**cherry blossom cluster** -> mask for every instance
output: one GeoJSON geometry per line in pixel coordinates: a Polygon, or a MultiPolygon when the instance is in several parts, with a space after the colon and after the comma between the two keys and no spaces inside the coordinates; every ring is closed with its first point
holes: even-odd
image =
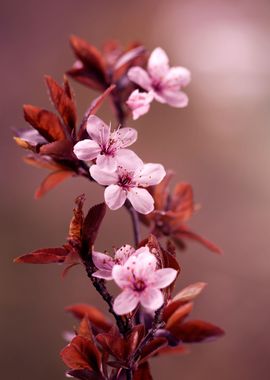
{"type": "Polygon", "coordinates": [[[129,313],[133,311],[139,303],[148,310],[156,310],[162,306],[164,302],[164,295],[160,290],[170,285],[175,279],[177,275],[177,270],[170,268],[157,269],[157,261],[154,255],[152,254],[147,246],[140,248],[136,250],[129,245],[125,245],[116,251],[114,258],[108,255],[95,251],[93,253],[93,260],[95,265],[98,269],[92,276],[108,280],[113,279],[119,287],[123,290],[121,294],[116,297],[113,307],[116,313],[120,315],[129,313]]]}
{"type": "MultiPolygon", "coordinates": [[[[111,127],[92,114],[88,120],[86,129],[90,138],[79,141],[74,147],[74,152],[79,159],[89,163],[95,160],[95,164],[90,167],[90,173],[93,179],[101,185],[107,186],[104,194],[107,205],[114,211],[122,206],[128,198],[135,210],[143,214],[148,214],[154,210],[154,200],[145,188],[151,186],[159,184],[166,175],[164,167],[160,164],[145,164],[131,149],[125,149],[137,140],[137,132],[132,128],[121,128],[111,131],[111,127]]],[[[132,67],[127,74],[130,80],[142,88],[147,92],[141,92],[137,89],[132,92],[127,102],[133,114],[133,118],[136,119],[147,112],[153,99],[177,107],[185,107],[188,103],[188,98],[180,89],[188,84],[190,80],[190,72],[184,67],[169,67],[169,61],[167,55],[163,49],[159,47],[152,52],[148,61],[147,71],[137,66],[132,67]]]]}
{"type": "Polygon", "coordinates": [[[152,197],[145,188],[160,183],[166,174],[164,167],[160,164],[156,164],[150,163],[146,164],[131,150],[126,148],[135,142],[137,138],[137,131],[131,128],[121,128],[111,131],[111,127],[107,125],[95,115],[89,117],[86,129],[91,139],[85,139],[77,143],[74,147],[74,152],[78,158],[89,163],[95,159],[95,164],[90,167],[90,173],[93,179],[98,183],[106,187],[104,194],[105,200],[110,209],[115,210],[121,208],[128,198],[135,210],[143,214],[147,214],[154,210],[154,201],[152,197]]]}
{"type": "Polygon", "coordinates": [[[161,103],[166,103],[174,107],[180,108],[188,106],[188,96],[180,90],[190,82],[190,72],[188,69],[179,66],[170,68],[168,56],[162,48],[157,47],[150,56],[147,66],[147,70],[137,66],[131,68],[128,73],[129,79],[145,91],[141,92],[137,89],[132,92],[127,102],[132,111],[134,121],[142,115],[148,112],[150,107],[150,104],[154,99],[161,103]]]}
{"type": "Polygon", "coordinates": [[[126,50],[114,41],[107,42],[101,51],[82,39],[72,35],[70,42],[76,58],[75,63],[66,74],[81,83],[102,93],[91,103],[79,124],[74,96],[66,75],[62,87],[50,76],[44,77],[55,112],[30,105],[24,105],[24,116],[30,128],[16,132],[15,142],[28,152],[26,163],[51,170],[34,194],[38,199],[66,179],[79,176],[104,187],[104,202],[93,206],[84,214],[84,193],[76,198],[66,242],[60,247],[38,249],[14,259],[18,263],[44,264],[55,263],[64,265],[63,277],[73,266],[82,265],[89,279],[108,307],[114,321],[109,320],[103,313],[92,305],[78,304],[66,309],[80,320],[80,324],[61,353],[62,359],[69,368],[67,376],[82,380],[137,380],[152,379],[149,363],[151,357],[164,354],[185,352],[185,344],[194,343],[223,335],[223,329],[202,320],[185,320],[192,308],[193,301],[206,285],[203,281],[190,285],[172,297],[180,266],[177,259],[176,248],[184,249],[186,239],[198,242],[211,251],[217,253],[221,252],[217,246],[188,227],[187,223],[197,209],[191,185],[180,181],[170,192],[171,170],[165,170],[161,163],[146,163],[130,148],[137,140],[138,132],[126,124],[128,117],[132,116],[134,120],[147,113],[153,100],[179,108],[187,106],[189,97],[181,90],[190,82],[191,76],[189,70],[180,66],[170,67],[168,55],[158,46],[150,55],[143,46],[133,42],[126,50]],[[96,250],[95,242],[107,210],[117,210],[123,206],[130,213],[134,236],[134,247],[128,244],[114,250],[113,254],[96,250]],[[116,128],[109,125],[96,115],[100,107],[109,98],[117,119],[116,128]],[[122,290],[115,297],[110,293],[109,287],[111,280],[122,290]],[[147,236],[142,237],[140,227],[142,223],[148,230],[147,236]]]}

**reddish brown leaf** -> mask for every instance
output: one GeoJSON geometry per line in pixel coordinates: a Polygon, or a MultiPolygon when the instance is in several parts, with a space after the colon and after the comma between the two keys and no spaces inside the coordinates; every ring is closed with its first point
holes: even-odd
{"type": "Polygon", "coordinates": [[[86,368],[94,370],[96,372],[100,372],[101,368],[101,355],[96,346],[87,339],[80,336],[76,336],[70,343],[70,344],[63,349],[60,354],[62,359],[67,366],[72,369],[82,369],[86,368]]]}
{"type": "Polygon", "coordinates": [[[49,142],[57,141],[66,139],[64,129],[59,118],[54,114],[46,110],[30,105],[24,105],[23,107],[25,120],[28,122],[49,142]]]}
{"type": "Polygon", "coordinates": [[[94,90],[101,91],[103,91],[105,87],[104,83],[101,82],[99,76],[94,73],[96,72],[91,72],[87,69],[78,61],[77,61],[72,68],[65,73],[78,82],[94,90]]]}
{"type": "Polygon", "coordinates": [[[64,90],[67,96],[74,102],[74,95],[72,90],[71,89],[68,79],[66,75],[64,75],[64,81],[63,86],[64,84],[64,90]]]}
{"type": "Polygon", "coordinates": [[[182,222],[184,222],[190,219],[194,210],[193,195],[193,191],[192,186],[188,183],[183,182],[176,185],[173,192],[171,203],[171,210],[178,214],[178,219],[182,218],[182,222]]]}
{"type": "Polygon", "coordinates": [[[192,302],[190,302],[178,307],[178,308],[168,319],[166,325],[166,329],[170,331],[173,335],[175,335],[174,332],[175,328],[177,329],[178,327],[183,321],[190,313],[192,310],[193,306],[192,302]]]}
{"type": "Polygon", "coordinates": [[[140,324],[141,325],[136,325],[132,330],[126,341],[126,356],[128,357],[134,353],[144,336],[145,334],[145,330],[144,325],[140,324]]]}
{"type": "Polygon", "coordinates": [[[102,47],[102,52],[104,59],[106,63],[107,69],[113,67],[116,63],[119,58],[123,53],[123,51],[122,47],[117,40],[110,39],[112,40],[106,40],[102,47]]]}
{"type": "Polygon", "coordinates": [[[185,354],[189,352],[189,351],[186,347],[182,345],[177,345],[179,346],[168,346],[161,349],[158,353],[158,355],[170,354],[185,354]]]}
{"type": "Polygon", "coordinates": [[[81,140],[84,135],[85,131],[86,123],[90,115],[94,115],[102,105],[107,98],[115,88],[116,86],[113,84],[104,91],[100,96],[93,100],[90,106],[85,114],[82,122],[80,127],[78,131],[78,139],[81,140]]]}
{"type": "Polygon", "coordinates": [[[111,324],[104,315],[104,314],[94,307],[86,304],[76,304],[65,308],[66,311],[70,312],[77,318],[82,319],[86,315],[92,324],[98,328],[105,331],[109,331],[111,328],[111,324]]]}
{"type": "MultiPolygon", "coordinates": [[[[156,257],[158,264],[159,267],[163,267],[167,265],[165,263],[164,260],[164,256],[163,251],[159,243],[157,237],[152,234],[151,234],[148,239],[147,244],[151,253],[156,257]]],[[[145,245],[144,243],[143,245],[145,245]]]]}
{"type": "Polygon", "coordinates": [[[153,380],[153,378],[151,374],[150,367],[148,362],[144,362],[144,363],[140,365],[136,371],[135,370],[133,380],[153,380]]]}
{"type": "Polygon", "coordinates": [[[53,78],[49,76],[45,76],[45,80],[50,94],[51,99],[55,107],[62,119],[65,125],[70,128],[70,131],[76,127],[76,121],[77,117],[75,104],[70,96],[70,90],[69,86],[67,82],[65,84],[66,88],[68,88],[68,93],[60,86],[58,84],[53,78]]]}
{"type": "Polygon", "coordinates": [[[64,262],[68,253],[68,252],[65,248],[61,247],[59,248],[46,248],[34,251],[14,259],[15,264],[16,263],[22,263],[41,264],[56,263],[60,263],[64,262]]]}
{"type": "Polygon", "coordinates": [[[176,257],[168,251],[164,249],[162,251],[163,257],[164,267],[167,267],[172,268],[178,271],[178,275],[179,274],[181,269],[176,257]]]}
{"type": "Polygon", "coordinates": [[[169,170],[164,178],[161,182],[161,183],[153,187],[151,191],[153,195],[155,202],[155,210],[166,210],[167,206],[168,206],[169,186],[171,180],[174,174],[173,170],[169,170]]]}
{"type": "Polygon", "coordinates": [[[73,151],[73,144],[68,140],[60,140],[62,141],[57,141],[50,143],[41,146],[39,152],[42,154],[50,156],[55,159],[66,159],[66,160],[75,158],[73,151]]]}
{"type": "Polygon", "coordinates": [[[155,338],[145,346],[142,352],[140,363],[142,363],[146,361],[151,357],[155,356],[163,347],[167,346],[168,343],[166,338],[160,337],[156,337],[158,338],[155,338]]]}
{"type": "Polygon", "coordinates": [[[188,302],[193,300],[200,294],[207,284],[204,282],[198,282],[193,284],[192,284],[183,289],[173,298],[172,302],[175,302],[179,301],[184,302],[188,302]]]}
{"type": "Polygon", "coordinates": [[[36,191],[35,194],[35,198],[38,199],[40,198],[55,187],[66,179],[69,178],[74,175],[74,171],[63,170],[59,170],[49,174],[43,181],[40,186],[36,191]]]}
{"type": "Polygon", "coordinates": [[[175,238],[180,238],[178,239],[187,238],[196,241],[204,245],[206,248],[215,253],[220,254],[222,253],[222,250],[220,248],[210,241],[195,233],[190,230],[189,229],[187,226],[181,226],[179,229],[174,231],[174,234],[175,238]]]}
{"type": "Polygon", "coordinates": [[[96,205],[91,208],[90,209],[84,220],[82,232],[83,240],[87,243],[89,248],[91,249],[95,241],[101,224],[106,212],[106,207],[105,203],[101,203],[101,204],[96,205]]]}
{"type": "Polygon", "coordinates": [[[129,68],[130,68],[139,56],[145,55],[146,49],[142,46],[137,46],[127,51],[123,54],[121,56],[117,61],[114,67],[113,74],[113,81],[118,81],[122,76],[126,74],[129,68]]]}
{"type": "Polygon", "coordinates": [[[86,315],[81,321],[77,332],[78,336],[79,336],[83,337],[87,339],[93,343],[94,343],[94,341],[92,331],[90,325],[88,316],[86,315]]]}
{"type": "Polygon", "coordinates": [[[220,328],[210,323],[199,320],[191,320],[180,325],[174,328],[174,335],[184,343],[195,343],[204,341],[208,341],[218,337],[224,335],[224,331],[220,328]]]}
{"type": "Polygon", "coordinates": [[[206,283],[200,282],[193,284],[185,288],[181,291],[169,302],[164,311],[163,316],[164,320],[167,321],[170,316],[178,309],[178,307],[188,302],[192,301],[199,295],[206,285],[206,283]]]}
{"type": "Polygon", "coordinates": [[[63,269],[65,270],[63,270],[61,275],[63,279],[66,277],[70,270],[71,269],[76,266],[80,264],[80,262],[73,262],[75,263],[70,264],[63,269]]]}
{"type": "Polygon", "coordinates": [[[106,352],[115,357],[118,361],[123,362],[128,358],[126,350],[126,343],[125,339],[120,336],[118,332],[115,331],[108,333],[97,334],[96,339],[106,352]]]}
{"type": "Polygon", "coordinates": [[[101,54],[95,47],[84,40],[74,35],[70,37],[70,43],[73,50],[78,59],[81,61],[84,67],[87,71],[88,76],[91,78],[91,75],[94,80],[102,85],[102,86],[106,87],[107,79],[106,81],[105,65],[101,54]]]}
{"type": "Polygon", "coordinates": [[[55,162],[49,157],[40,156],[36,155],[29,155],[23,158],[23,160],[28,164],[38,168],[42,168],[51,170],[55,170],[64,169],[64,167],[59,164],[55,162]]]}
{"type": "Polygon", "coordinates": [[[84,218],[83,207],[85,200],[85,195],[83,194],[79,196],[78,196],[75,201],[75,206],[73,210],[73,216],[70,223],[68,236],[68,240],[73,246],[76,245],[80,245],[81,243],[82,233],[82,229],[84,218]]]}

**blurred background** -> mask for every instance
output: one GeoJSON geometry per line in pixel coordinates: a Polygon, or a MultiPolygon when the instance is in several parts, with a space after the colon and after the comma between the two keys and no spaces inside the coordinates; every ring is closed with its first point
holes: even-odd
{"type": "MultiPolygon", "coordinates": [[[[1,195],[1,275],[0,280],[1,324],[1,378],[11,380],[64,380],[64,367],[57,353],[65,344],[62,335],[63,330],[71,329],[76,322],[64,312],[64,307],[75,302],[89,302],[104,308],[80,267],[73,269],[65,280],[60,279],[61,267],[16,265],[11,262],[14,257],[38,248],[62,245],[65,239],[75,197],[83,192],[87,194],[87,206],[102,201],[102,190],[81,179],[73,179],[64,183],[39,201],[33,199],[34,191],[47,172],[26,165],[21,161],[24,154],[13,142],[11,128],[25,126],[21,109],[23,102],[45,107],[50,107],[43,81],[43,74],[50,74],[61,82],[63,73],[75,61],[67,40],[72,32],[99,47],[108,39],[115,38],[126,44],[131,40],[140,40],[149,50],[161,45],[168,53],[172,65],[187,66],[192,72],[192,82],[187,89],[190,99],[190,106],[182,111],[159,104],[153,106],[150,113],[135,123],[129,123],[139,129],[139,139],[134,149],[147,161],[160,162],[177,172],[176,179],[188,181],[194,186],[196,200],[203,207],[190,223],[194,229],[222,247],[225,255],[216,256],[195,243],[188,245],[188,250],[181,254],[182,274],[178,283],[178,289],[198,281],[205,281],[209,285],[197,301],[192,317],[204,319],[226,329],[226,336],[216,342],[192,346],[190,355],[165,357],[151,362],[155,380],[174,379],[197,380],[238,380],[269,379],[270,364],[269,359],[270,268],[269,249],[270,195],[270,56],[269,51],[270,1],[218,0],[164,0],[110,1],[100,0],[20,1],[1,1],[0,23],[1,59],[1,137],[0,163],[2,176],[1,195]]],[[[122,210],[107,215],[97,246],[100,250],[132,241],[128,215],[122,210]]],[[[97,94],[73,82],[80,116],[97,94]]],[[[108,121],[112,117],[109,108],[104,107],[98,114],[108,121]]]]}

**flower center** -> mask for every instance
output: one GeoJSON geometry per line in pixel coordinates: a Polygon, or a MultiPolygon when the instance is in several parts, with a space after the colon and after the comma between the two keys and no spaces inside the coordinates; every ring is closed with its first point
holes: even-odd
{"type": "Polygon", "coordinates": [[[146,285],[144,281],[140,279],[134,279],[133,286],[134,291],[141,292],[146,288],[146,285]]]}
{"type": "Polygon", "coordinates": [[[114,156],[116,152],[119,148],[118,149],[117,143],[114,139],[110,139],[107,145],[103,145],[101,148],[101,150],[100,154],[103,155],[109,155],[114,156]]]}
{"type": "Polygon", "coordinates": [[[157,80],[153,80],[152,83],[152,88],[153,88],[155,92],[161,92],[162,90],[162,86],[161,82],[157,80]]]}
{"type": "Polygon", "coordinates": [[[124,169],[119,167],[118,170],[118,174],[119,178],[118,181],[118,185],[127,190],[132,186],[132,182],[133,174],[129,172],[124,169]]]}

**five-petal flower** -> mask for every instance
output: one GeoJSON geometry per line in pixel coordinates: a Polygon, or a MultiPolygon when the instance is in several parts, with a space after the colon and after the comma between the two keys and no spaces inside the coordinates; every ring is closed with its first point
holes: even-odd
{"type": "Polygon", "coordinates": [[[132,128],[120,128],[111,132],[110,126],[106,125],[101,119],[94,115],[91,115],[88,120],[86,128],[91,139],[85,139],[77,143],[74,147],[74,153],[80,160],[89,161],[96,159],[96,164],[100,167],[110,170],[115,170],[117,166],[118,160],[129,162],[131,161],[138,160],[137,156],[132,150],[124,149],[134,143],[137,139],[137,131],[132,128]]]}
{"type": "Polygon", "coordinates": [[[166,174],[164,167],[160,164],[156,164],[152,163],[144,164],[142,162],[133,162],[130,168],[123,165],[117,167],[116,171],[109,171],[99,167],[98,165],[92,165],[90,168],[90,174],[99,184],[107,186],[104,195],[106,203],[110,209],[115,210],[121,207],[125,202],[127,198],[130,201],[135,210],[143,214],[147,214],[154,210],[154,202],[153,198],[145,188],[160,183],[166,174]]]}
{"type": "Polygon", "coordinates": [[[154,255],[151,254],[148,247],[143,247],[138,254],[134,254],[126,261],[124,265],[114,265],[112,271],[112,276],[117,285],[123,290],[115,299],[113,307],[115,312],[120,315],[126,314],[133,311],[139,303],[144,307],[151,310],[156,310],[162,306],[164,302],[164,297],[161,289],[165,288],[171,284],[175,279],[177,275],[177,270],[170,268],[157,269],[157,261],[154,255]]]}
{"type": "Polygon", "coordinates": [[[130,80],[146,91],[146,93],[140,93],[136,90],[132,92],[127,102],[133,113],[133,118],[136,119],[143,114],[148,112],[150,102],[154,99],[161,103],[166,103],[174,107],[182,108],[188,105],[188,96],[180,90],[190,82],[190,72],[188,69],[179,66],[170,68],[168,56],[162,48],[158,47],[151,53],[149,60],[148,59],[147,71],[138,66],[132,67],[128,72],[128,76],[130,80]],[[146,96],[146,94],[151,94],[152,99],[146,96]]]}

